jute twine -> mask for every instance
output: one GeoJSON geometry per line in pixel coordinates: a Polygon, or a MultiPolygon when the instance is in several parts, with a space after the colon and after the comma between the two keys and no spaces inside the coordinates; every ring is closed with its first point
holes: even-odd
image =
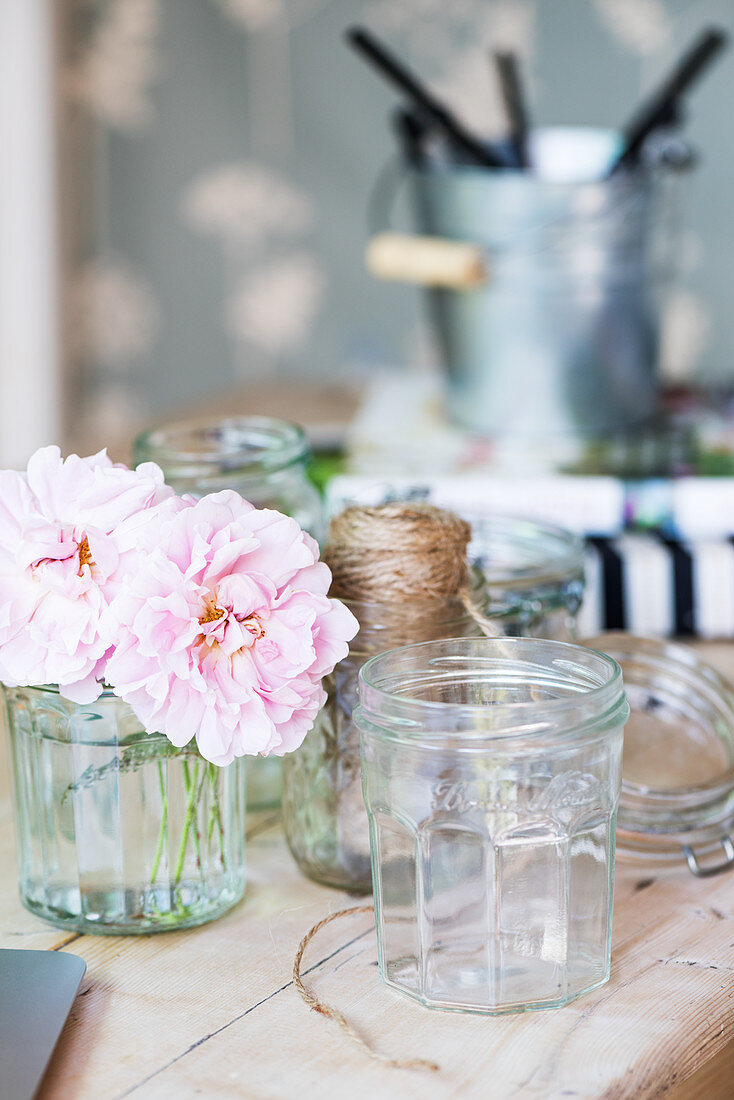
{"type": "MultiPolygon", "coordinates": [[[[364,655],[404,644],[442,637],[448,620],[465,617],[463,593],[467,585],[466,550],[472,533],[469,525],[454,514],[423,503],[397,502],[374,507],[351,506],[332,519],[322,558],[329,565],[333,577],[330,595],[349,601],[360,623],[360,635],[350,646],[351,653],[364,655]]],[[[338,911],[315,923],[302,939],[294,959],[293,978],[296,989],[309,1007],[331,1020],[372,1059],[394,1068],[438,1072],[439,1066],[423,1059],[394,1059],[374,1049],[347,1020],[340,1010],[322,1001],[302,983],[301,964],[306,947],[321,928],[341,917],[375,911],[371,904],[338,911]]],[[[357,767],[351,787],[339,797],[355,799],[355,822],[361,830],[364,811],[357,767]]]]}
{"type": "Polygon", "coordinates": [[[360,622],[361,632],[351,645],[352,653],[372,654],[401,645],[425,641],[463,632],[456,624],[467,614],[464,599],[468,587],[467,546],[471,536],[470,526],[455,514],[424,503],[394,502],[375,507],[351,506],[331,520],[327,544],[322,556],[331,569],[333,578],[330,594],[348,602],[360,622]]]}
{"type": "MultiPolygon", "coordinates": [[[[384,651],[395,646],[440,638],[457,631],[462,634],[467,611],[486,634],[497,634],[493,623],[482,616],[472,595],[467,566],[467,547],[471,537],[471,526],[452,513],[424,503],[396,502],[374,507],[351,506],[332,519],[322,557],[332,571],[331,595],[348,601],[360,622],[360,633],[350,646],[352,654],[384,651]]],[[[438,1072],[438,1064],[420,1059],[395,1059],[378,1052],[357,1032],[338,1009],[320,1000],[302,981],[301,964],[306,947],[317,932],[326,925],[345,916],[375,911],[371,904],[337,911],[313,925],[302,939],[294,959],[293,978],[296,989],[310,1008],[333,1021],[372,1059],[395,1068],[438,1072]]],[[[364,811],[356,772],[353,797],[364,811]]]]}
{"type": "Polygon", "coordinates": [[[371,1058],[393,1068],[438,1072],[440,1068],[439,1064],[421,1059],[395,1059],[383,1054],[372,1047],[354,1028],[339,1010],[316,997],[314,993],[306,987],[301,976],[301,964],[306,947],[317,932],[329,923],[347,916],[370,912],[374,914],[374,906],[370,904],[336,911],[314,925],[301,940],[295,956],[293,968],[293,979],[295,987],[306,1004],[315,1011],[337,1023],[344,1033],[354,1042],[371,1058]]]}
{"type": "Polygon", "coordinates": [[[470,525],[452,513],[423,503],[394,502],[375,507],[351,506],[332,519],[323,556],[332,571],[331,595],[349,600],[404,603],[414,601],[444,600],[459,593],[466,580],[466,553],[471,534],[470,525]]]}

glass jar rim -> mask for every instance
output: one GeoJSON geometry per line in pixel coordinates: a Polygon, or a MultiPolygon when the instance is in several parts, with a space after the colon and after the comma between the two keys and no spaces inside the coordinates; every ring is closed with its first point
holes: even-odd
{"type": "Polygon", "coordinates": [[[92,706],[101,699],[115,698],[121,702],[125,701],[108,685],[104,685],[100,694],[96,699],[92,700],[88,703],[77,703],[63,694],[63,688],[57,684],[44,684],[32,685],[28,684],[18,685],[10,685],[2,683],[2,688],[6,691],[30,691],[39,692],[59,697],[63,699],[71,705],[83,707],[88,706],[92,706]]]}
{"type": "Polygon", "coordinates": [[[196,418],[154,427],[141,433],[135,441],[134,448],[137,462],[154,461],[168,473],[192,475],[200,470],[205,473],[224,469],[228,472],[252,473],[275,472],[307,459],[311,452],[304,430],[296,423],[278,418],[252,415],[246,416],[196,418]]]}
{"type": "Polygon", "coordinates": [[[553,731],[554,740],[572,740],[593,730],[623,725],[628,713],[620,666],[609,655],[570,643],[532,638],[493,638],[483,637],[429,641],[390,650],[371,658],[359,672],[359,703],[354,716],[360,728],[378,729],[387,736],[433,739],[458,736],[467,743],[508,742],[520,737],[540,737],[553,731]],[[495,685],[503,689],[524,684],[539,688],[564,690],[564,695],[540,698],[531,702],[461,703],[418,698],[405,691],[412,665],[416,687],[433,685],[474,669],[473,679],[481,683],[492,669],[505,676],[495,685]]]}
{"type": "Polygon", "coordinates": [[[481,570],[490,591],[494,588],[526,588],[543,586],[584,577],[585,550],[583,541],[579,535],[562,527],[520,515],[502,515],[478,516],[462,510],[462,516],[471,524],[472,534],[468,554],[469,560],[481,570]],[[506,547],[503,557],[495,563],[492,559],[492,541],[506,547]]]}

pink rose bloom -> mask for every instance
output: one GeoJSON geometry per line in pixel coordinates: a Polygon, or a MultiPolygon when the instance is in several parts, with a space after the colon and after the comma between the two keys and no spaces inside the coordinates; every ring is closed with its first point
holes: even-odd
{"type": "Polygon", "coordinates": [[[149,550],[110,607],[116,644],[107,666],[107,679],[118,695],[130,703],[148,732],[161,731],[177,746],[185,746],[194,736],[204,758],[221,766],[244,754],[283,754],[299,746],[326,698],[320,681],[348,651],[347,643],[357,632],[358,622],[343,604],[327,597],[331,576],[328,567],[318,561],[318,544],[293,520],[276,511],[257,509],[230,490],[202,498],[146,533],[149,550]]]}
{"type": "Polygon", "coordinates": [[[103,614],[136,556],[136,541],[154,506],[173,496],[157,466],[147,462],[134,471],[112,463],[104,452],[85,459],[73,455],[62,461],[59,448],[52,446],[38,450],[29,461],[27,473],[0,470],[0,680],[9,686],[58,684],[66,697],[78,702],[91,702],[101,693],[109,641],[100,633],[103,614]]]}

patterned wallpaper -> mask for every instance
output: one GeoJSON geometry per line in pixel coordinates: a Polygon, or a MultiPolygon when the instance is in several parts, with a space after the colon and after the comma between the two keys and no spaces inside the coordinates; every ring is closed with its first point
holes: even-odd
{"type": "MultiPolygon", "coordinates": [[[[151,416],[246,380],[307,376],[323,380],[365,376],[378,364],[409,364],[431,354],[420,303],[413,289],[374,283],[361,265],[368,210],[376,179],[394,153],[386,119],[396,100],[342,43],[343,27],[360,20],[388,39],[480,130],[497,134],[503,124],[486,49],[511,46],[520,52],[527,70],[536,122],[613,125],[620,122],[701,25],[712,20],[734,31],[732,0],[134,0],[69,0],[62,13],[61,55],[64,252],[68,357],[74,413],[101,440],[151,416]]],[[[701,152],[701,163],[686,188],[678,286],[667,311],[664,343],[666,371],[676,377],[734,378],[734,313],[728,301],[734,226],[731,210],[734,152],[730,121],[734,77],[734,49],[695,91],[687,132],[701,152]]],[[[409,224],[398,195],[394,221],[409,224]]]]}

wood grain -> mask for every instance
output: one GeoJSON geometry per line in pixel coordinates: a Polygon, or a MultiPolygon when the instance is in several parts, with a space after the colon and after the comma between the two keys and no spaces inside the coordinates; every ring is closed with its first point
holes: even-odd
{"type": "MultiPolygon", "coordinates": [[[[305,1007],[290,981],[293,954],[305,930],[327,913],[350,903],[347,897],[304,880],[287,853],[277,817],[251,817],[248,829],[248,886],[245,901],[224,918],[199,930],[129,938],[73,936],[45,925],[22,909],[17,894],[6,764],[0,752],[0,944],[65,950],[85,958],[89,969],[41,1091],[41,1100],[178,1097],[315,1098],[322,1100],[443,1100],[447,1099],[554,1100],[570,1097],[610,1100],[731,1100],[734,1090],[734,874],[698,881],[683,869],[662,874],[618,863],[615,899],[612,978],[606,987],[559,1010],[495,1018],[428,1011],[383,986],[378,980],[374,928],[370,915],[344,917],[321,931],[309,947],[304,964],[316,993],[339,1007],[366,1037],[388,1055],[434,1059],[442,1067],[438,1074],[394,1070],[370,1061],[330,1022],[305,1007]]],[[[734,646],[709,652],[726,671],[734,671],[734,646]]]]}
{"type": "Polygon", "coordinates": [[[438,1075],[389,1070],[371,1062],[347,1041],[337,1027],[305,1008],[291,986],[290,967],[296,944],[310,923],[344,902],[343,896],[303,881],[294,869],[275,824],[252,839],[250,896],[235,912],[203,930],[129,940],[82,937],[66,948],[86,958],[89,975],[46,1082],[43,1097],[93,1096],[102,1081],[105,1096],[209,1096],[361,1098],[386,1097],[486,1097],[489,1084],[499,1097],[663,1097],[734,1042],[734,1025],[729,1012],[734,985],[734,921],[731,880],[724,878],[702,884],[683,874],[668,875],[640,888],[640,875],[621,872],[615,918],[613,977],[607,987],[561,1010],[497,1019],[429,1012],[382,986],[377,977],[374,931],[370,916],[347,917],[320,933],[305,961],[316,992],[341,1008],[366,1037],[388,1054],[434,1058],[443,1067],[438,1075]]]}

